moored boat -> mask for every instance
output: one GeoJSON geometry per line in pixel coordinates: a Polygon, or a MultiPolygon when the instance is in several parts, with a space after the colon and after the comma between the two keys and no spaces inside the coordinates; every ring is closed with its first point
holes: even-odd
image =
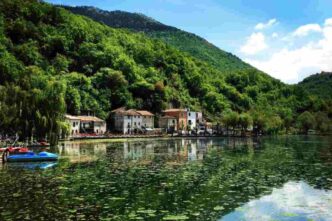
{"type": "Polygon", "coordinates": [[[10,154],[14,154],[15,152],[15,154],[28,153],[29,151],[30,150],[26,147],[16,147],[10,146],[12,147],[0,148],[0,153],[5,152],[7,149],[10,154]]]}
{"type": "Polygon", "coordinates": [[[41,147],[50,147],[50,144],[48,142],[43,141],[34,143],[28,145],[29,148],[38,147],[38,148],[41,147]]]}

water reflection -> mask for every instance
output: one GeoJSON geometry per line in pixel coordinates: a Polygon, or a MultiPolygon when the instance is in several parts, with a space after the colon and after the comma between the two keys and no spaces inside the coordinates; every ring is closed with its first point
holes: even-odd
{"type": "Polygon", "coordinates": [[[66,143],[62,143],[53,149],[52,151],[57,153],[63,158],[67,158],[72,162],[84,162],[97,160],[99,158],[106,155],[107,149],[107,143],[96,143],[76,142],[64,142],[66,143]]]}
{"type": "Polygon", "coordinates": [[[220,219],[220,221],[230,221],[239,220],[248,221],[259,220],[300,221],[314,220],[317,221],[332,221],[332,191],[319,190],[313,188],[305,182],[287,182],[282,188],[273,190],[272,194],[264,196],[259,199],[251,201],[220,219]]]}
{"type": "Polygon", "coordinates": [[[114,143],[106,142],[91,143],[87,142],[66,142],[59,145],[53,151],[57,153],[62,157],[69,158],[71,162],[81,162],[97,160],[106,155],[116,161],[140,161],[145,162],[152,161],[157,158],[162,159],[170,163],[178,162],[177,163],[190,161],[203,160],[209,149],[227,147],[233,148],[245,145],[251,147],[255,144],[252,139],[163,139],[159,140],[147,140],[137,141],[115,142],[114,143]]]}
{"type": "Polygon", "coordinates": [[[221,219],[234,220],[285,220],[289,221],[316,220],[332,220],[329,216],[332,185],[332,139],[325,137],[294,137],[250,139],[179,139],[139,140],[127,142],[67,142],[49,150],[59,153],[61,157],[58,166],[47,170],[23,170],[7,168],[0,171],[0,220],[144,220],[151,221],[168,220],[213,221],[221,219]]]}
{"type": "Polygon", "coordinates": [[[14,163],[8,163],[4,165],[1,165],[6,169],[23,169],[34,170],[43,169],[41,170],[52,168],[58,165],[58,163],[56,162],[16,162],[14,163]]]}

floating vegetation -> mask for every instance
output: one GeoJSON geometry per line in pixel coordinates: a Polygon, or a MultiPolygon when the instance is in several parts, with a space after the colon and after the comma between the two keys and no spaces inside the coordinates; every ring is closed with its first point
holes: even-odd
{"type": "MultiPolygon", "coordinates": [[[[311,138],[313,142],[303,143],[299,142],[300,137],[284,138],[263,138],[254,142],[250,139],[185,139],[108,143],[84,143],[80,145],[61,147],[62,155],[68,157],[56,167],[45,170],[30,170],[10,167],[0,170],[0,220],[102,220],[106,221],[121,220],[145,220],[149,221],[170,220],[216,220],[235,214],[245,214],[253,208],[245,206],[257,200],[273,194],[289,182],[302,182],[313,190],[327,191],[332,189],[332,140],[328,138],[311,138]],[[87,155],[97,154],[96,160],[71,163],[70,158],[72,154],[79,158],[79,154],[87,155]]],[[[292,210],[280,211],[276,220],[297,220],[300,214],[292,210]]],[[[332,197],[317,200],[316,206],[332,201],[332,197]]],[[[312,209],[314,216],[307,219],[319,217],[324,212],[312,209]]],[[[289,207],[308,208],[301,201],[289,207]]],[[[281,201],[287,199],[287,195],[279,194],[281,201]]]]}

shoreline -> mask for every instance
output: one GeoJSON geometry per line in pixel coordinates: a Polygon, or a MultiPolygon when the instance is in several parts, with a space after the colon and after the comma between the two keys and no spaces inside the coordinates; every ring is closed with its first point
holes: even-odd
{"type": "Polygon", "coordinates": [[[328,137],[332,136],[332,134],[326,134],[322,135],[314,134],[307,135],[301,134],[285,134],[281,135],[272,135],[250,136],[227,136],[221,135],[199,136],[137,136],[115,137],[105,137],[101,138],[101,137],[96,138],[92,137],[86,137],[70,139],[64,139],[59,141],[59,143],[70,142],[83,142],[87,143],[102,142],[112,142],[117,143],[115,142],[136,141],[141,141],[155,139],[161,140],[176,139],[199,139],[220,138],[250,138],[273,137],[277,137],[298,136],[313,136],[324,137],[328,137]]]}

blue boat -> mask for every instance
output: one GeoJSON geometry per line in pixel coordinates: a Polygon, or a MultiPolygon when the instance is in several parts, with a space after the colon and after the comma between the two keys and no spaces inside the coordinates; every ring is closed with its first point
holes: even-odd
{"type": "Polygon", "coordinates": [[[9,155],[6,160],[8,161],[6,162],[32,162],[49,161],[54,161],[58,160],[58,155],[56,154],[51,153],[47,152],[41,152],[37,154],[33,152],[29,152],[25,154],[21,154],[9,155]]]}

